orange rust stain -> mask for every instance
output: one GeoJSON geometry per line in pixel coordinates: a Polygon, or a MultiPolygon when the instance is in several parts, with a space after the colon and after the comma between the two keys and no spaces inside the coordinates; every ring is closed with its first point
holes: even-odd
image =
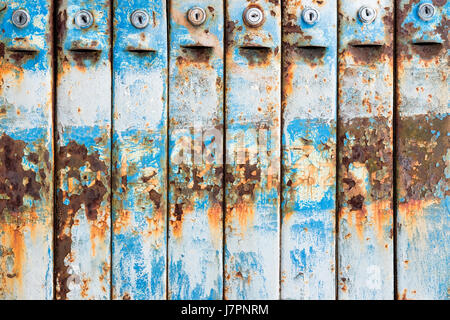
{"type": "Polygon", "coordinates": [[[255,214],[253,205],[252,203],[248,203],[245,201],[241,201],[234,205],[232,209],[231,214],[232,217],[237,218],[237,220],[240,226],[243,233],[245,233],[249,225],[251,225],[253,222],[255,214]]]}
{"type": "Polygon", "coordinates": [[[160,239],[160,238],[163,234],[165,231],[165,220],[162,209],[159,209],[155,211],[155,213],[154,217],[150,218],[151,217],[146,217],[146,219],[148,226],[148,235],[150,235],[156,239],[160,239]]]}
{"type": "MultiPolygon", "coordinates": [[[[181,239],[182,237],[182,228],[184,221],[186,218],[186,216],[192,213],[194,209],[192,205],[190,204],[185,205],[187,206],[183,206],[183,212],[179,218],[177,216],[176,220],[172,220],[171,219],[170,224],[172,228],[172,232],[175,238],[177,239],[181,239]]],[[[172,208],[172,213],[175,212],[175,208],[172,208]]]]}
{"type": "Polygon", "coordinates": [[[0,225],[0,229],[3,230],[3,237],[1,240],[2,246],[9,249],[13,258],[14,264],[12,270],[7,270],[6,267],[4,272],[2,269],[2,278],[5,277],[2,282],[6,282],[6,288],[14,288],[14,292],[18,297],[23,289],[23,267],[26,259],[25,255],[26,249],[24,233],[24,226],[20,223],[2,222],[0,225]]]}
{"type": "Polygon", "coordinates": [[[407,230],[408,235],[412,238],[417,232],[421,232],[422,228],[425,233],[426,228],[425,221],[423,220],[426,209],[431,206],[440,202],[438,199],[430,199],[428,200],[411,200],[405,203],[400,203],[398,212],[403,221],[402,228],[407,230]]]}
{"type": "MultiPolygon", "coordinates": [[[[373,226],[375,226],[376,230],[377,238],[379,241],[384,243],[386,233],[384,229],[388,227],[392,228],[392,219],[393,217],[392,204],[391,200],[382,200],[376,201],[367,205],[364,204],[362,209],[358,210],[352,210],[348,207],[342,207],[339,214],[341,219],[345,217],[349,226],[354,227],[360,240],[367,239],[364,235],[366,228],[373,226]]],[[[352,235],[348,234],[343,238],[348,239],[352,235]]]]}
{"type": "Polygon", "coordinates": [[[117,234],[121,233],[122,230],[127,228],[130,226],[131,218],[131,212],[128,210],[121,210],[117,215],[117,217],[114,222],[113,227],[114,232],[117,234]]]}
{"type": "Polygon", "coordinates": [[[97,244],[103,244],[106,237],[106,233],[109,232],[109,214],[107,213],[105,207],[104,210],[100,210],[96,221],[88,221],[91,225],[90,232],[90,238],[91,244],[92,256],[96,256],[96,248],[97,244]]]}
{"type": "Polygon", "coordinates": [[[220,205],[216,204],[212,207],[208,208],[208,212],[207,213],[210,230],[214,240],[216,244],[219,244],[222,238],[222,208],[220,205]]]}

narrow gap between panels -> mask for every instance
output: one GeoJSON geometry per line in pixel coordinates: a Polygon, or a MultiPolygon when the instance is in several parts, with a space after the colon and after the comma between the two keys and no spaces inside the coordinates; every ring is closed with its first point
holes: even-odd
{"type": "Polygon", "coordinates": [[[52,101],[52,129],[53,135],[52,139],[53,149],[53,210],[53,246],[52,250],[53,254],[53,265],[52,276],[53,274],[52,282],[53,286],[52,290],[53,300],[56,300],[56,259],[55,259],[57,236],[56,232],[57,230],[57,134],[57,86],[58,74],[57,43],[58,39],[56,29],[57,31],[57,13],[59,8],[58,1],[53,1],[51,5],[50,16],[51,26],[50,31],[52,34],[52,44],[51,48],[52,60],[52,88],[53,92],[52,101]]]}
{"type": "Polygon", "coordinates": [[[339,300],[339,208],[339,180],[340,176],[339,172],[340,164],[340,146],[339,142],[340,132],[339,126],[340,122],[340,112],[339,93],[340,85],[339,81],[340,73],[339,62],[340,40],[340,22],[339,15],[340,1],[338,0],[336,6],[336,13],[337,17],[336,24],[337,24],[336,29],[336,74],[336,115],[336,151],[335,155],[336,159],[335,178],[335,300],[339,300]]]}
{"type": "Polygon", "coordinates": [[[284,177],[283,162],[283,143],[284,121],[283,113],[284,105],[283,97],[284,87],[284,60],[285,48],[283,44],[283,23],[284,11],[285,9],[283,5],[281,5],[280,13],[281,15],[281,36],[280,51],[281,55],[280,66],[280,127],[279,135],[280,147],[280,159],[279,178],[279,216],[279,300],[283,299],[282,298],[282,241],[283,219],[283,186],[284,177]]]}
{"type": "Polygon", "coordinates": [[[393,9],[393,19],[394,23],[393,42],[393,109],[393,227],[393,278],[394,300],[397,300],[398,294],[398,287],[397,281],[398,277],[397,272],[397,223],[398,209],[397,186],[397,156],[398,152],[397,145],[397,134],[398,126],[397,122],[399,114],[398,113],[398,86],[397,82],[398,78],[398,70],[397,43],[398,33],[396,17],[397,17],[397,9],[398,3],[394,0],[393,9]]]}
{"type": "Polygon", "coordinates": [[[114,46],[115,42],[114,31],[114,14],[115,0],[110,0],[110,23],[109,21],[110,28],[110,57],[111,79],[111,106],[110,117],[111,121],[110,136],[110,197],[109,201],[110,203],[110,300],[113,300],[113,293],[114,291],[113,284],[113,235],[114,237],[113,228],[114,219],[113,214],[113,205],[114,185],[113,181],[114,175],[113,149],[114,151],[114,46]]]}
{"type": "Polygon", "coordinates": [[[225,251],[226,247],[226,216],[227,210],[226,193],[227,159],[226,154],[227,150],[226,146],[227,110],[226,106],[227,78],[227,61],[226,56],[228,39],[228,35],[226,26],[228,19],[227,8],[227,4],[225,0],[223,2],[224,25],[223,50],[224,52],[223,57],[223,127],[222,155],[222,198],[223,196],[222,203],[222,299],[225,300],[226,298],[226,269],[225,267],[226,255],[225,251]]]}
{"type": "Polygon", "coordinates": [[[170,295],[169,294],[169,234],[170,206],[169,195],[170,185],[170,138],[169,134],[170,120],[170,64],[171,57],[170,52],[170,24],[171,2],[170,0],[166,1],[166,21],[167,57],[166,67],[167,69],[166,76],[167,86],[166,90],[167,94],[166,95],[167,99],[166,104],[166,149],[166,190],[164,191],[166,195],[165,237],[166,245],[166,259],[165,290],[165,299],[169,300],[170,295]]]}

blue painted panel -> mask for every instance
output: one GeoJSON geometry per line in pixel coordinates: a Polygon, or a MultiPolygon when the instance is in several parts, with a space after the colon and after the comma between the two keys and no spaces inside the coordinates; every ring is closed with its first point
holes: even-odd
{"type": "Polygon", "coordinates": [[[113,213],[112,271],[113,299],[151,300],[166,299],[166,202],[167,130],[167,29],[165,1],[133,0],[134,1],[116,0],[114,4],[114,57],[113,156],[113,213]],[[131,17],[135,10],[144,10],[149,17],[148,25],[143,28],[137,28],[131,24],[131,17]]]}
{"type": "Polygon", "coordinates": [[[283,168],[282,203],[281,274],[281,299],[335,299],[335,256],[336,152],[336,117],[337,21],[337,0],[325,1],[319,5],[310,0],[302,1],[286,1],[284,5],[283,28],[284,61],[283,72],[283,168]],[[311,25],[305,22],[302,15],[310,9],[316,10],[319,16],[318,21],[311,25]]]}
{"type": "Polygon", "coordinates": [[[223,290],[222,242],[223,236],[223,182],[223,117],[224,31],[223,26],[224,16],[223,1],[215,0],[193,1],[175,0],[170,2],[170,69],[169,148],[170,152],[169,187],[170,217],[169,224],[169,268],[168,281],[169,299],[221,299],[223,290]],[[191,24],[187,18],[187,12],[198,5],[206,14],[205,22],[198,26],[191,24]]]}
{"type": "Polygon", "coordinates": [[[281,9],[278,1],[255,1],[250,4],[244,0],[231,0],[226,3],[227,18],[226,23],[227,36],[226,55],[227,60],[226,85],[226,175],[225,298],[230,299],[279,299],[280,275],[280,218],[279,214],[280,200],[280,154],[281,90],[280,86],[281,70],[281,9]],[[243,16],[246,7],[255,8],[264,14],[261,26],[251,27],[244,23],[243,16]]]}
{"type": "Polygon", "coordinates": [[[52,2],[41,0],[21,1],[2,1],[4,6],[0,12],[0,191],[0,299],[51,299],[53,294],[53,141],[52,111],[53,101],[52,78],[52,51],[51,24],[52,2]],[[12,24],[12,15],[18,10],[25,10],[30,19],[27,26],[20,28],[12,24]]]}
{"type": "Polygon", "coordinates": [[[56,186],[57,194],[55,259],[56,299],[110,299],[110,208],[111,116],[110,5],[109,0],[95,1],[84,1],[65,0],[60,2],[57,13],[58,46],[57,51],[58,70],[57,81],[57,141],[56,186]],[[93,24],[87,28],[82,28],[75,23],[75,17],[81,10],[88,10],[93,18],[93,24]]]}

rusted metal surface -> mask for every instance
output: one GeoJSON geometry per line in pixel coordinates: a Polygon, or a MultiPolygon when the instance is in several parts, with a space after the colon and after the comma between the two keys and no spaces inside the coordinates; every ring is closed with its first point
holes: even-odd
{"type": "Polygon", "coordinates": [[[111,118],[110,11],[110,2],[106,0],[92,1],[58,0],[57,25],[58,38],[57,51],[58,70],[57,79],[57,106],[56,205],[56,226],[55,261],[56,299],[108,299],[110,295],[110,200],[111,118]],[[81,10],[86,10],[92,14],[93,19],[91,27],[78,26],[76,22],[89,22],[85,15],[78,21],[75,17],[81,10]]]}
{"type": "Polygon", "coordinates": [[[53,100],[52,79],[52,47],[51,22],[52,6],[51,1],[38,0],[3,1],[0,13],[0,202],[0,299],[51,299],[53,292],[53,251],[52,247],[53,235],[53,152],[52,111],[53,100]],[[13,13],[21,9],[29,16],[28,24],[18,27],[12,23],[13,13]]]}
{"type": "Polygon", "coordinates": [[[338,295],[340,299],[392,299],[394,290],[393,285],[393,0],[341,0],[339,4],[339,80],[338,147],[339,151],[338,194],[339,203],[338,266],[338,295]],[[357,13],[363,5],[376,10],[376,18],[370,23],[363,23],[357,13]]]}
{"type": "Polygon", "coordinates": [[[193,1],[170,0],[170,63],[169,152],[170,156],[169,171],[169,198],[170,204],[168,253],[169,263],[168,285],[169,299],[222,299],[223,268],[222,264],[223,214],[223,151],[223,41],[224,35],[223,24],[224,18],[223,1],[215,0],[193,1]],[[188,19],[188,11],[195,7],[201,8],[190,15],[193,19],[192,24],[188,19]]]}
{"type": "Polygon", "coordinates": [[[281,14],[280,1],[270,0],[253,1],[239,0],[228,0],[226,4],[226,23],[225,28],[227,36],[226,51],[226,176],[225,259],[225,299],[279,299],[280,213],[280,151],[281,93],[280,89],[281,67],[281,14]],[[251,26],[243,21],[244,12],[248,7],[255,8],[265,15],[259,26],[251,26]]]}
{"type": "Polygon", "coordinates": [[[283,176],[282,193],[283,197],[282,210],[281,267],[281,299],[335,299],[335,226],[336,182],[335,178],[336,166],[336,105],[337,31],[337,0],[320,1],[306,0],[298,1],[290,0],[284,2],[283,23],[283,150],[282,168],[283,176]],[[318,20],[314,21],[316,11],[318,20]]]}
{"type": "Polygon", "coordinates": [[[448,299],[450,287],[449,264],[450,223],[449,214],[449,135],[448,70],[449,54],[448,31],[449,26],[448,15],[449,5],[448,1],[437,0],[433,1],[403,0],[398,2],[397,13],[398,38],[397,46],[398,76],[397,99],[398,110],[397,117],[397,184],[398,188],[397,201],[397,247],[398,299],[448,299]],[[424,4],[434,4],[435,14],[428,20],[422,20],[419,16],[419,7],[424,4]]]}
{"type": "Polygon", "coordinates": [[[167,126],[167,26],[165,1],[135,0],[114,0],[114,30],[113,67],[114,71],[113,108],[113,201],[112,282],[114,299],[164,299],[166,295],[166,224],[167,202],[166,198],[167,126]],[[134,18],[137,13],[143,15],[134,18]]]}

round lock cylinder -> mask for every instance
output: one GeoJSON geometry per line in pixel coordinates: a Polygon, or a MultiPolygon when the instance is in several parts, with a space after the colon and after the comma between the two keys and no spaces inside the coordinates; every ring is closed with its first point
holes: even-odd
{"type": "Polygon", "coordinates": [[[135,28],[140,29],[146,28],[149,24],[150,18],[148,13],[144,10],[142,10],[140,9],[133,12],[130,17],[131,23],[135,28]]]}
{"type": "Polygon", "coordinates": [[[261,26],[264,22],[264,13],[262,9],[256,6],[251,6],[247,7],[243,14],[243,19],[245,24],[250,27],[257,27],[261,26]]]}
{"type": "Polygon", "coordinates": [[[92,13],[86,10],[80,10],[80,11],[76,13],[74,20],[75,20],[75,23],[78,27],[83,29],[91,27],[94,21],[94,17],[93,17],[92,13]]]}
{"type": "Polygon", "coordinates": [[[19,28],[23,28],[29,25],[31,19],[29,14],[26,10],[22,9],[17,9],[19,10],[14,11],[11,18],[12,22],[15,26],[19,28]]]}
{"type": "Polygon", "coordinates": [[[188,11],[187,16],[188,21],[194,26],[199,26],[203,24],[206,20],[206,12],[203,8],[197,7],[193,7],[188,11]]]}
{"type": "Polygon", "coordinates": [[[420,19],[424,21],[428,21],[432,19],[434,17],[436,10],[433,4],[429,3],[423,3],[425,4],[421,4],[418,9],[418,15],[420,19]]]}
{"type": "Polygon", "coordinates": [[[316,24],[319,20],[320,19],[320,15],[318,11],[316,9],[312,8],[305,8],[302,12],[302,17],[303,21],[307,24],[312,25],[316,24]]]}
{"type": "Polygon", "coordinates": [[[374,8],[366,6],[364,6],[360,8],[358,12],[358,16],[361,22],[368,24],[368,23],[372,23],[375,19],[377,15],[377,11],[374,8]]]}

